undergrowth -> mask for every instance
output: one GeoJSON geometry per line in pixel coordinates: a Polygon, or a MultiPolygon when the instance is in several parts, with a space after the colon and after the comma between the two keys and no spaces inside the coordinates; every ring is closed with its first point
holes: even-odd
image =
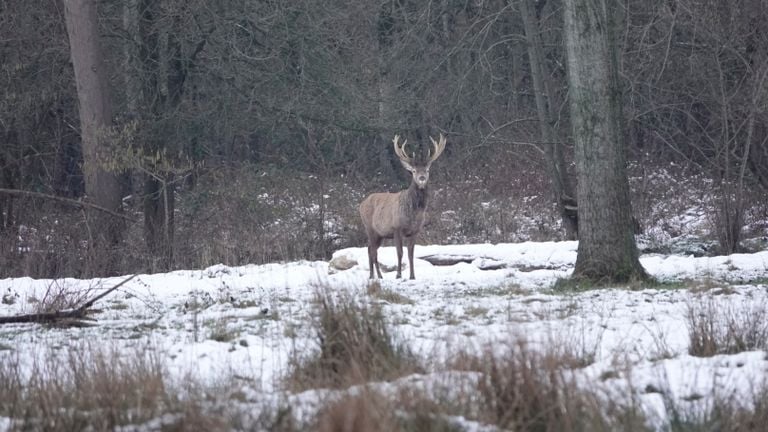
{"type": "Polygon", "coordinates": [[[755,303],[748,299],[742,300],[743,304],[733,305],[719,298],[716,294],[709,293],[688,303],[686,313],[686,322],[689,334],[689,353],[694,356],[709,357],[719,354],[732,354],[745,351],[764,350],[768,347],[768,310],[764,301],[755,303]]]}
{"type": "MultiPolygon", "coordinates": [[[[477,350],[457,350],[428,374],[413,373],[413,358],[408,358],[408,368],[382,368],[382,358],[389,358],[390,364],[398,363],[386,349],[375,353],[370,348],[384,346],[368,340],[366,349],[355,351],[343,348],[321,361],[316,358],[308,364],[315,373],[320,366],[331,369],[318,374],[292,374],[291,379],[311,378],[303,383],[292,383],[305,391],[322,389],[316,404],[302,405],[288,394],[277,401],[250,389],[234,376],[213,380],[190,374],[173,378],[161,353],[150,345],[123,351],[85,343],[71,346],[68,350],[41,351],[27,359],[12,351],[3,353],[0,363],[0,423],[8,431],[70,431],[74,430],[179,431],[269,430],[278,432],[317,431],[417,432],[510,431],[730,431],[759,432],[768,421],[768,385],[756,381],[751,396],[743,399],[719,390],[696,399],[675,399],[669,391],[659,390],[663,403],[662,417],[651,420],[643,410],[638,395],[630,392],[618,398],[609,394],[606,387],[576,379],[582,367],[558,345],[535,346],[517,337],[503,349],[497,344],[477,350]]],[[[349,320],[337,304],[320,303],[318,308],[333,308],[335,319],[349,320]]],[[[364,323],[377,327],[371,317],[359,318],[356,325],[364,323]]],[[[621,379],[619,373],[605,379],[621,379]]],[[[350,306],[349,299],[336,301],[350,306]]]]}
{"type": "Polygon", "coordinates": [[[288,387],[294,390],[304,390],[308,388],[325,387],[339,388],[374,380],[387,380],[423,370],[418,358],[410,352],[407,346],[393,335],[380,307],[357,300],[348,292],[335,293],[326,288],[318,288],[315,303],[317,307],[314,326],[315,330],[314,340],[316,349],[310,357],[303,357],[298,353],[294,353],[288,380],[288,387]]]}

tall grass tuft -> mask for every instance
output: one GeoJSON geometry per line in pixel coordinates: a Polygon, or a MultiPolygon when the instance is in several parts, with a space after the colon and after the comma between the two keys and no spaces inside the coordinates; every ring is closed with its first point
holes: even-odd
{"type": "Polygon", "coordinates": [[[768,348],[768,310],[764,301],[757,304],[749,302],[737,307],[729,306],[711,295],[707,295],[705,299],[687,304],[686,321],[689,334],[689,354],[701,357],[709,357],[720,354],[731,354],[754,350],[763,350],[768,348]]]}
{"type": "Polygon", "coordinates": [[[316,329],[314,337],[317,349],[311,357],[301,359],[297,353],[292,362],[292,369],[289,374],[288,387],[297,391],[320,387],[341,388],[376,380],[388,380],[419,371],[423,369],[418,360],[404,343],[398,342],[392,333],[380,307],[355,300],[349,292],[333,293],[328,289],[320,288],[316,295],[317,312],[314,325],[316,329]]]}
{"type": "Polygon", "coordinates": [[[472,371],[479,373],[476,390],[474,411],[478,421],[499,426],[502,430],[579,432],[583,431],[644,430],[644,416],[633,407],[607,401],[597,391],[580,386],[572,372],[576,366],[568,350],[555,346],[546,346],[542,348],[533,348],[523,339],[513,341],[504,354],[488,346],[481,354],[462,354],[455,357],[450,367],[454,369],[472,371]]]}

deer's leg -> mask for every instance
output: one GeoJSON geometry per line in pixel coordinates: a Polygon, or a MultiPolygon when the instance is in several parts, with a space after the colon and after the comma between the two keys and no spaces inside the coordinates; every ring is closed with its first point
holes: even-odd
{"type": "Polygon", "coordinates": [[[368,234],[368,247],[369,269],[369,279],[374,279],[374,266],[378,273],[379,278],[381,278],[381,274],[378,268],[377,251],[381,243],[382,239],[374,233],[370,232],[368,234]]]}
{"type": "Polygon", "coordinates": [[[376,251],[373,244],[373,239],[369,239],[368,245],[368,249],[369,269],[370,269],[369,274],[369,279],[374,279],[374,265],[375,261],[376,251]]]}
{"type": "Polygon", "coordinates": [[[415,279],[414,258],[414,252],[416,235],[413,235],[408,238],[407,246],[408,252],[408,256],[410,268],[410,278],[411,280],[415,279]]]}
{"type": "Polygon", "coordinates": [[[401,278],[401,270],[403,251],[403,237],[401,232],[395,230],[394,238],[397,255],[397,273],[396,278],[401,278]]]}
{"type": "Polygon", "coordinates": [[[376,237],[374,250],[373,257],[373,264],[371,268],[371,279],[373,279],[373,265],[375,265],[377,275],[380,280],[382,277],[378,260],[378,249],[384,239],[380,237],[376,237]]]}

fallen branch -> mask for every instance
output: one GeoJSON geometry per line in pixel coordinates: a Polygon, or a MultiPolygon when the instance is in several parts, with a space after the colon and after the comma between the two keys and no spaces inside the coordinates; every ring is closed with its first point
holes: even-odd
{"type": "Polygon", "coordinates": [[[86,319],[90,307],[100,300],[125,284],[137,276],[137,273],[128,277],[116,285],[87,301],[77,308],[73,309],[50,312],[28,314],[4,317],[0,317],[0,324],[19,323],[49,323],[63,320],[78,319],[86,319]]]}

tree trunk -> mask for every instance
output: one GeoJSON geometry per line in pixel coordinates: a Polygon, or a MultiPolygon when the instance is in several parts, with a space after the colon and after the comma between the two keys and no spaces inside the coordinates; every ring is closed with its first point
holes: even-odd
{"type": "Polygon", "coordinates": [[[554,108],[554,95],[552,89],[552,85],[545,72],[544,53],[538,22],[534,14],[534,5],[530,4],[531,0],[524,0],[520,3],[525,31],[528,42],[527,46],[533,84],[541,138],[543,142],[549,175],[552,183],[554,198],[568,239],[576,239],[578,234],[578,221],[572,183],[569,178],[562,148],[563,144],[554,126],[556,119],[554,108]]]}
{"type": "MultiPolygon", "coordinates": [[[[393,132],[391,128],[393,120],[397,115],[393,113],[394,107],[392,103],[395,88],[390,82],[388,71],[388,57],[393,41],[395,31],[394,22],[395,6],[393,1],[386,1],[381,3],[377,17],[378,79],[377,83],[378,111],[377,125],[380,131],[379,136],[381,144],[390,142],[393,132]]],[[[377,145],[376,154],[378,161],[378,169],[388,181],[398,178],[398,169],[399,163],[393,159],[390,146],[380,145],[378,141],[372,140],[377,145]]]]}
{"type": "Polygon", "coordinates": [[[172,266],[174,257],[173,250],[174,227],[175,189],[168,185],[168,181],[173,181],[172,173],[166,173],[160,178],[156,178],[150,175],[146,175],[143,192],[145,241],[151,254],[158,260],[159,268],[168,270],[172,266]]]}
{"type": "Polygon", "coordinates": [[[128,37],[123,47],[124,59],[124,69],[123,73],[124,81],[124,90],[126,98],[126,109],[129,119],[134,120],[138,118],[140,111],[141,89],[141,80],[138,71],[142,70],[138,51],[139,31],[139,0],[124,0],[123,5],[123,29],[128,37]]]}
{"type": "MultiPolygon", "coordinates": [[[[1,195],[0,198],[0,233],[10,232],[10,228],[14,225],[14,196],[1,195]]],[[[0,168],[2,168],[2,175],[0,175],[0,188],[14,189],[15,185],[14,178],[11,174],[11,170],[7,161],[2,153],[0,153],[0,168]]]]}
{"type": "MultiPolygon", "coordinates": [[[[106,146],[105,131],[111,126],[112,110],[107,83],[108,77],[99,41],[96,0],[64,0],[64,11],[78,96],[83,154],[83,168],[86,192],[90,201],[99,206],[115,212],[121,211],[121,190],[118,173],[106,169],[110,161],[110,151],[106,146]]],[[[121,238],[122,224],[120,219],[98,212],[88,211],[88,223],[93,247],[97,254],[104,254],[104,248],[114,246],[121,238]]]]}
{"type": "Polygon", "coordinates": [[[613,283],[648,278],[639,262],[637,249],[634,239],[628,181],[626,173],[625,148],[621,112],[621,95],[618,78],[618,51],[614,33],[615,4],[610,0],[566,0],[564,10],[570,107],[578,182],[577,192],[579,223],[579,244],[573,277],[603,283],[613,283]]]}
{"type": "Polygon", "coordinates": [[[172,30],[168,34],[167,43],[164,52],[160,42],[161,35],[158,27],[159,15],[159,3],[151,0],[139,0],[136,2],[138,23],[131,27],[138,33],[136,38],[139,42],[136,70],[141,71],[141,93],[138,104],[142,109],[141,122],[143,128],[154,131],[144,142],[144,152],[149,155],[158,155],[157,159],[148,160],[143,167],[144,172],[143,189],[144,236],[148,251],[154,259],[153,269],[166,270],[173,268],[174,256],[174,219],[175,197],[174,172],[166,168],[171,164],[167,159],[167,142],[173,138],[165,135],[157,125],[169,111],[176,109],[181,99],[186,74],[181,59],[181,47],[172,30]]]}

